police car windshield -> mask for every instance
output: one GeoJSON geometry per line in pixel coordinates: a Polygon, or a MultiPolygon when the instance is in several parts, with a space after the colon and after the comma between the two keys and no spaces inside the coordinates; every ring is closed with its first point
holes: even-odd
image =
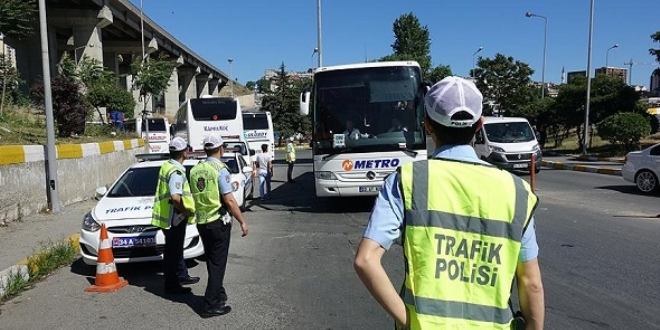
{"type": "MultiPolygon", "coordinates": [[[[128,197],[137,197],[154,196],[158,179],[160,167],[147,167],[145,168],[132,168],[125,172],[110,190],[107,196],[111,198],[128,197]]],[[[187,166],[186,168],[188,173],[190,171],[191,167],[187,166]]]]}

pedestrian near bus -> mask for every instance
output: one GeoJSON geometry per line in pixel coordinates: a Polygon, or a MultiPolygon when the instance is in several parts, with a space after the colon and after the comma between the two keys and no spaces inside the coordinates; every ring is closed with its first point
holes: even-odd
{"type": "Polygon", "coordinates": [[[294,142],[294,138],[293,136],[289,138],[289,141],[286,146],[286,161],[288,165],[287,174],[287,182],[291,183],[295,183],[295,182],[292,177],[294,165],[296,160],[296,151],[295,147],[293,143],[294,142]]]}
{"type": "Polygon", "coordinates": [[[355,257],[354,266],[360,278],[375,299],[394,319],[398,328],[413,329],[510,329],[514,321],[510,300],[512,282],[516,279],[520,305],[526,324],[524,329],[544,329],[544,294],[539,266],[534,217],[538,199],[527,183],[516,176],[480,160],[469,144],[482,124],[482,95],[473,83],[458,77],[447,77],[430,88],[425,97],[425,127],[438,147],[430,160],[421,160],[403,165],[387,178],[375,204],[355,257]],[[401,291],[393,286],[381,263],[382,256],[399,236],[402,242],[405,262],[405,279],[401,291]]]}
{"type": "Polygon", "coordinates": [[[164,291],[168,294],[179,294],[192,292],[190,288],[181,286],[199,282],[199,277],[190,277],[183,255],[184,251],[184,243],[187,225],[194,222],[195,209],[189,184],[185,176],[186,171],[182,164],[190,147],[184,139],[177,137],[172,140],[169,145],[170,159],[160,167],[158,180],[152,212],[152,225],[162,229],[165,237],[165,246],[163,254],[164,291]]]}
{"type": "Polygon", "coordinates": [[[195,205],[197,226],[204,248],[207,260],[208,282],[204,298],[204,303],[200,315],[205,318],[227,314],[231,311],[231,307],[226,304],[228,298],[224,283],[232,226],[232,216],[239,222],[243,238],[248,234],[248,226],[238,204],[233,196],[233,188],[231,184],[230,174],[225,164],[220,161],[224,151],[223,140],[219,135],[213,134],[206,137],[203,141],[203,145],[207,158],[193,167],[190,174],[193,198],[195,205]]]}
{"type": "Polygon", "coordinates": [[[273,168],[272,157],[268,150],[268,144],[261,144],[261,153],[257,154],[256,159],[257,172],[259,179],[259,186],[260,196],[261,200],[265,200],[270,198],[271,190],[271,181],[273,173],[273,168]]]}

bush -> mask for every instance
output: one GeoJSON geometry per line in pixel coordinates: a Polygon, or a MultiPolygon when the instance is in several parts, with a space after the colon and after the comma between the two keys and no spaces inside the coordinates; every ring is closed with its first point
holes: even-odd
{"type": "MultiPolygon", "coordinates": [[[[87,114],[87,107],[84,101],[84,97],[80,91],[80,85],[70,78],[59,76],[55,76],[51,81],[53,112],[58,132],[58,137],[68,137],[74,134],[84,134],[85,125],[87,114]]],[[[45,105],[43,80],[38,80],[32,87],[30,93],[40,104],[45,105]]]]}
{"type": "Polygon", "coordinates": [[[622,146],[625,151],[630,151],[639,146],[639,141],[644,137],[648,136],[651,132],[651,126],[648,120],[642,115],[637,113],[623,112],[608,117],[600,123],[597,126],[599,136],[603,139],[608,140],[611,144],[622,146]]]}

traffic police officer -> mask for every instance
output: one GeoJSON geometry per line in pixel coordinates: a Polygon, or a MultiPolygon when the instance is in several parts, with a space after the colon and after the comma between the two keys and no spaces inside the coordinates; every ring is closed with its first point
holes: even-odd
{"type": "Polygon", "coordinates": [[[185,169],[182,164],[189,147],[184,139],[177,137],[169,143],[170,159],[161,166],[157,185],[152,213],[152,225],[161,228],[165,236],[165,246],[163,254],[163,267],[165,290],[166,294],[173,294],[190,293],[191,289],[182,285],[198,283],[199,277],[190,277],[183,257],[184,245],[187,223],[194,223],[194,204],[188,181],[185,176],[185,169]]]}
{"type": "Polygon", "coordinates": [[[399,167],[396,173],[387,178],[373,208],[367,228],[359,245],[354,264],[357,273],[372,295],[395,320],[398,326],[410,329],[510,329],[513,318],[508,306],[513,278],[517,279],[520,305],[527,323],[526,329],[542,329],[544,321],[544,295],[537,257],[538,253],[533,216],[538,200],[528,184],[513,174],[496,168],[480,160],[469,144],[482,124],[482,95],[472,82],[456,77],[447,77],[430,88],[425,98],[426,112],[424,124],[438,147],[432,159],[413,162],[399,167]],[[385,251],[401,235],[405,260],[405,281],[399,296],[381,265],[381,259],[385,251]]]}
{"type": "Polygon", "coordinates": [[[204,139],[203,143],[207,158],[193,167],[190,176],[193,198],[195,203],[197,227],[201,237],[207,259],[208,282],[205,294],[204,305],[201,314],[203,318],[228,314],[232,308],[226,304],[227,294],[223,285],[231,234],[231,215],[235,217],[240,224],[243,238],[248,234],[248,226],[233,195],[233,188],[231,184],[230,175],[225,164],[220,161],[224,150],[222,138],[218,135],[212,134],[204,139]]]}

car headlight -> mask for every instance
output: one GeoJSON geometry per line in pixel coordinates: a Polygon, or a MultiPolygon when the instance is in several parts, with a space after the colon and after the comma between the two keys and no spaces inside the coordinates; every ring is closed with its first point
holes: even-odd
{"type": "Polygon", "coordinates": [[[99,223],[95,221],[91,214],[91,212],[89,212],[83,217],[82,229],[88,231],[93,232],[98,231],[101,227],[99,223]]]}
{"type": "Polygon", "coordinates": [[[532,148],[532,150],[535,154],[536,153],[540,153],[541,151],[539,145],[538,144],[536,145],[532,148]]]}
{"type": "Polygon", "coordinates": [[[316,172],[316,177],[317,179],[328,180],[336,180],[337,178],[333,172],[325,171],[318,171],[320,172],[316,172]]]}
{"type": "Polygon", "coordinates": [[[234,180],[231,184],[234,192],[238,191],[240,187],[240,186],[239,182],[235,181],[234,180]]]}
{"type": "Polygon", "coordinates": [[[491,152],[502,152],[502,153],[506,151],[504,149],[499,147],[489,146],[490,153],[491,152]]]}

